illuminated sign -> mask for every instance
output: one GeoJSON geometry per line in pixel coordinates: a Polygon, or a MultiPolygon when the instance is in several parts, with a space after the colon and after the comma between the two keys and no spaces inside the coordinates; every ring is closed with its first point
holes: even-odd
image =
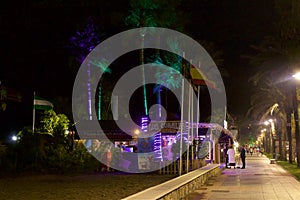
{"type": "Polygon", "coordinates": [[[151,122],[148,127],[148,132],[152,133],[155,132],[175,132],[173,133],[181,131],[181,124],[182,126],[182,130],[185,131],[186,131],[186,124],[185,122],[181,123],[180,121],[151,121],[151,122]]]}

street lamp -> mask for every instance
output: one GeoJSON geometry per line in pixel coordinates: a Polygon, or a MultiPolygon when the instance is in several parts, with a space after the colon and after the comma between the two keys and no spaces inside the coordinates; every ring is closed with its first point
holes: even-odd
{"type": "Polygon", "coordinates": [[[300,72],[297,73],[291,76],[297,80],[300,80],[300,72]]]}
{"type": "Polygon", "coordinates": [[[14,135],[11,137],[12,142],[13,141],[17,141],[18,139],[18,137],[14,135]]]}

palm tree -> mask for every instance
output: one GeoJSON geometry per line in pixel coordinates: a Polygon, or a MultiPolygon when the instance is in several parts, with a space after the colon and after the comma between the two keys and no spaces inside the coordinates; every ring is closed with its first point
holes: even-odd
{"type": "MultiPolygon", "coordinates": [[[[88,18],[85,28],[79,31],[77,31],[75,35],[70,38],[70,43],[69,47],[73,55],[75,55],[76,61],[81,64],[89,53],[99,44],[100,40],[100,34],[98,28],[95,24],[92,18],[88,18]]],[[[91,67],[98,67],[103,73],[105,69],[105,72],[111,73],[111,70],[107,68],[108,64],[107,60],[91,60],[87,65],[86,74],[87,72],[87,80],[86,84],[87,92],[85,97],[87,100],[88,119],[92,121],[92,96],[91,91],[92,91],[91,87],[92,81],[98,81],[96,80],[91,80],[91,67]]],[[[104,94],[102,90],[102,83],[100,80],[98,88],[97,105],[98,110],[96,114],[99,121],[102,117],[101,114],[103,114],[102,109],[101,111],[102,106],[103,96],[104,94]]]]}
{"type": "MultiPolygon", "coordinates": [[[[151,0],[142,0],[144,1],[131,0],[130,3],[132,10],[129,11],[129,15],[127,16],[125,20],[125,24],[128,26],[137,28],[144,27],[153,27],[157,26],[156,21],[153,14],[158,7],[158,5],[151,0]]],[[[145,82],[144,63],[144,38],[147,33],[148,32],[142,31],[140,33],[141,46],[140,51],[140,64],[142,65],[142,69],[143,93],[144,103],[145,115],[148,116],[147,94],[145,82]]]]}
{"type": "Polygon", "coordinates": [[[289,142],[289,162],[292,162],[292,141],[291,126],[289,126],[291,123],[291,117],[293,109],[291,93],[286,91],[286,84],[283,82],[276,82],[272,79],[272,75],[279,74],[283,74],[282,70],[285,70],[281,68],[277,70],[265,70],[263,73],[262,71],[258,73],[253,77],[249,80],[257,87],[255,91],[251,98],[251,103],[252,107],[248,111],[247,115],[251,116],[260,121],[263,121],[270,117],[270,110],[274,104],[278,104],[281,111],[280,115],[280,119],[286,119],[286,130],[289,142]]]}
{"type": "MultiPolygon", "coordinates": [[[[280,58],[284,63],[281,62],[281,68],[285,68],[290,77],[298,67],[300,62],[299,58],[300,52],[300,28],[299,30],[300,22],[300,2],[296,0],[288,0],[286,1],[277,1],[274,5],[278,20],[275,24],[275,31],[273,35],[266,37],[264,41],[262,41],[260,45],[254,46],[258,53],[252,61],[256,62],[256,64],[260,64],[266,61],[274,60],[280,58]]],[[[294,115],[296,138],[296,146],[297,164],[300,168],[300,134],[298,118],[298,113],[297,98],[295,94],[295,85],[291,84],[290,87],[290,91],[294,96],[290,99],[291,107],[288,106],[290,110],[285,110],[287,111],[287,115],[292,113],[293,110],[294,115]]],[[[291,116],[287,116],[288,121],[291,116]]]]}
{"type": "MultiPolygon", "coordinates": [[[[81,64],[89,53],[99,44],[100,40],[100,36],[98,32],[97,33],[97,28],[94,24],[94,23],[91,17],[87,21],[86,27],[82,30],[81,31],[77,31],[75,35],[70,38],[70,49],[72,53],[76,56],[76,60],[81,64]]],[[[92,121],[92,107],[91,80],[91,68],[90,64],[87,64],[87,70],[86,68],[87,77],[87,81],[86,85],[87,89],[87,100],[88,106],[87,104],[88,114],[88,119],[92,121]]]]}
{"type": "MultiPolygon", "coordinates": [[[[177,30],[182,30],[184,23],[180,23],[184,18],[179,10],[182,0],[175,1],[171,0],[164,1],[154,0],[131,0],[130,3],[132,10],[129,11],[129,14],[125,20],[125,24],[130,27],[138,28],[143,27],[158,27],[173,28],[177,30]]],[[[144,38],[146,34],[151,34],[152,29],[146,29],[150,32],[141,32],[140,36],[141,36],[140,62],[142,66],[146,59],[144,57],[144,49],[143,51],[144,38]]],[[[148,115],[147,98],[146,93],[145,79],[144,68],[142,67],[143,92],[145,114],[148,115]]],[[[159,50],[156,50],[155,58],[149,58],[148,60],[158,63],[164,59],[161,58],[159,50]]],[[[157,95],[157,100],[159,104],[160,95],[161,87],[156,87],[154,91],[157,95]]],[[[158,38],[158,43],[160,42],[160,38],[158,38]]]]}

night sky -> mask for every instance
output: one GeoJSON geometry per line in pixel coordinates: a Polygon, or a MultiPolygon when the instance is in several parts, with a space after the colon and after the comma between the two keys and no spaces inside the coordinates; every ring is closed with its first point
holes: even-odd
{"type": "MultiPolygon", "coordinates": [[[[0,38],[1,42],[0,55],[0,75],[1,85],[14,89],[22,93],[23,97],[22,107],[26,107],[25,111],[9,108],[9,104],[5,115],[1,112],[1,127],[5,123],[14,123],[25,121],[30,121],[31,116],[26,115],[32,108],[32,101],[33,91],[43,97],[51,100],[60,97],[70,99],[74,79],[77,72],[71,68],[69,63],[71,54],[68,48],[70,38],[78,29],[84,25],[88,17],[92,17],[99,27],[101,34],[101,41],[121,31],[128,29],[125,25],[124,20],[130,8],[128,1],[119,1],[115,0],[105,1],[64,1],[53,0],[36,3],[28,1],[6,3],[0,7],[0,38]],[[7,116],[9,112],[20,113],[17,117],[7,116]]],[[[228,106],[228,111],[236,115],[244,115],[249,107],[249,98],[251,94],[251,86],[248,82],[248,78],[256,72],[256,68],[248,64],[248,60],[243,59],[243,55],[253,54],[250,44],[259,44],[263,37],[271,33],[274,20],[274,13],[271,0],[248,0],[206,0],[198,1],[186,0],[181,9],[190,15],[185,21],[184,33],[197,40],[199,39],[213,42],[216,48],[223,51],[224,65],[219,67],[223,73],[223,77],[227,92],[228,106]]]]}

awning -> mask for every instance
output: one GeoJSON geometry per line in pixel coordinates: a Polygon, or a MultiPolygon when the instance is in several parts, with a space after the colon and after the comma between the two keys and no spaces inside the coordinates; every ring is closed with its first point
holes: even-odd
{"type": "Polygon", "coordinates": [[[108,139],[114,141],[123,141],[132,140],[132,136],[126,133],[131,133],[134,131],[129,128],[130,127],[126,128],[129,130],[124,130],[120,129],[114,120],[101,120],[95,123],[99,123],[100,127],[94,127],[95,121],[87,120],[83,120],[85,121],[78,122],[80,126],[80,131],[79,135],[80,139],[96,139],[103,140],[108,139]],[[100,128],[101,126],[101,130],[99,130],[100,128]]]}

